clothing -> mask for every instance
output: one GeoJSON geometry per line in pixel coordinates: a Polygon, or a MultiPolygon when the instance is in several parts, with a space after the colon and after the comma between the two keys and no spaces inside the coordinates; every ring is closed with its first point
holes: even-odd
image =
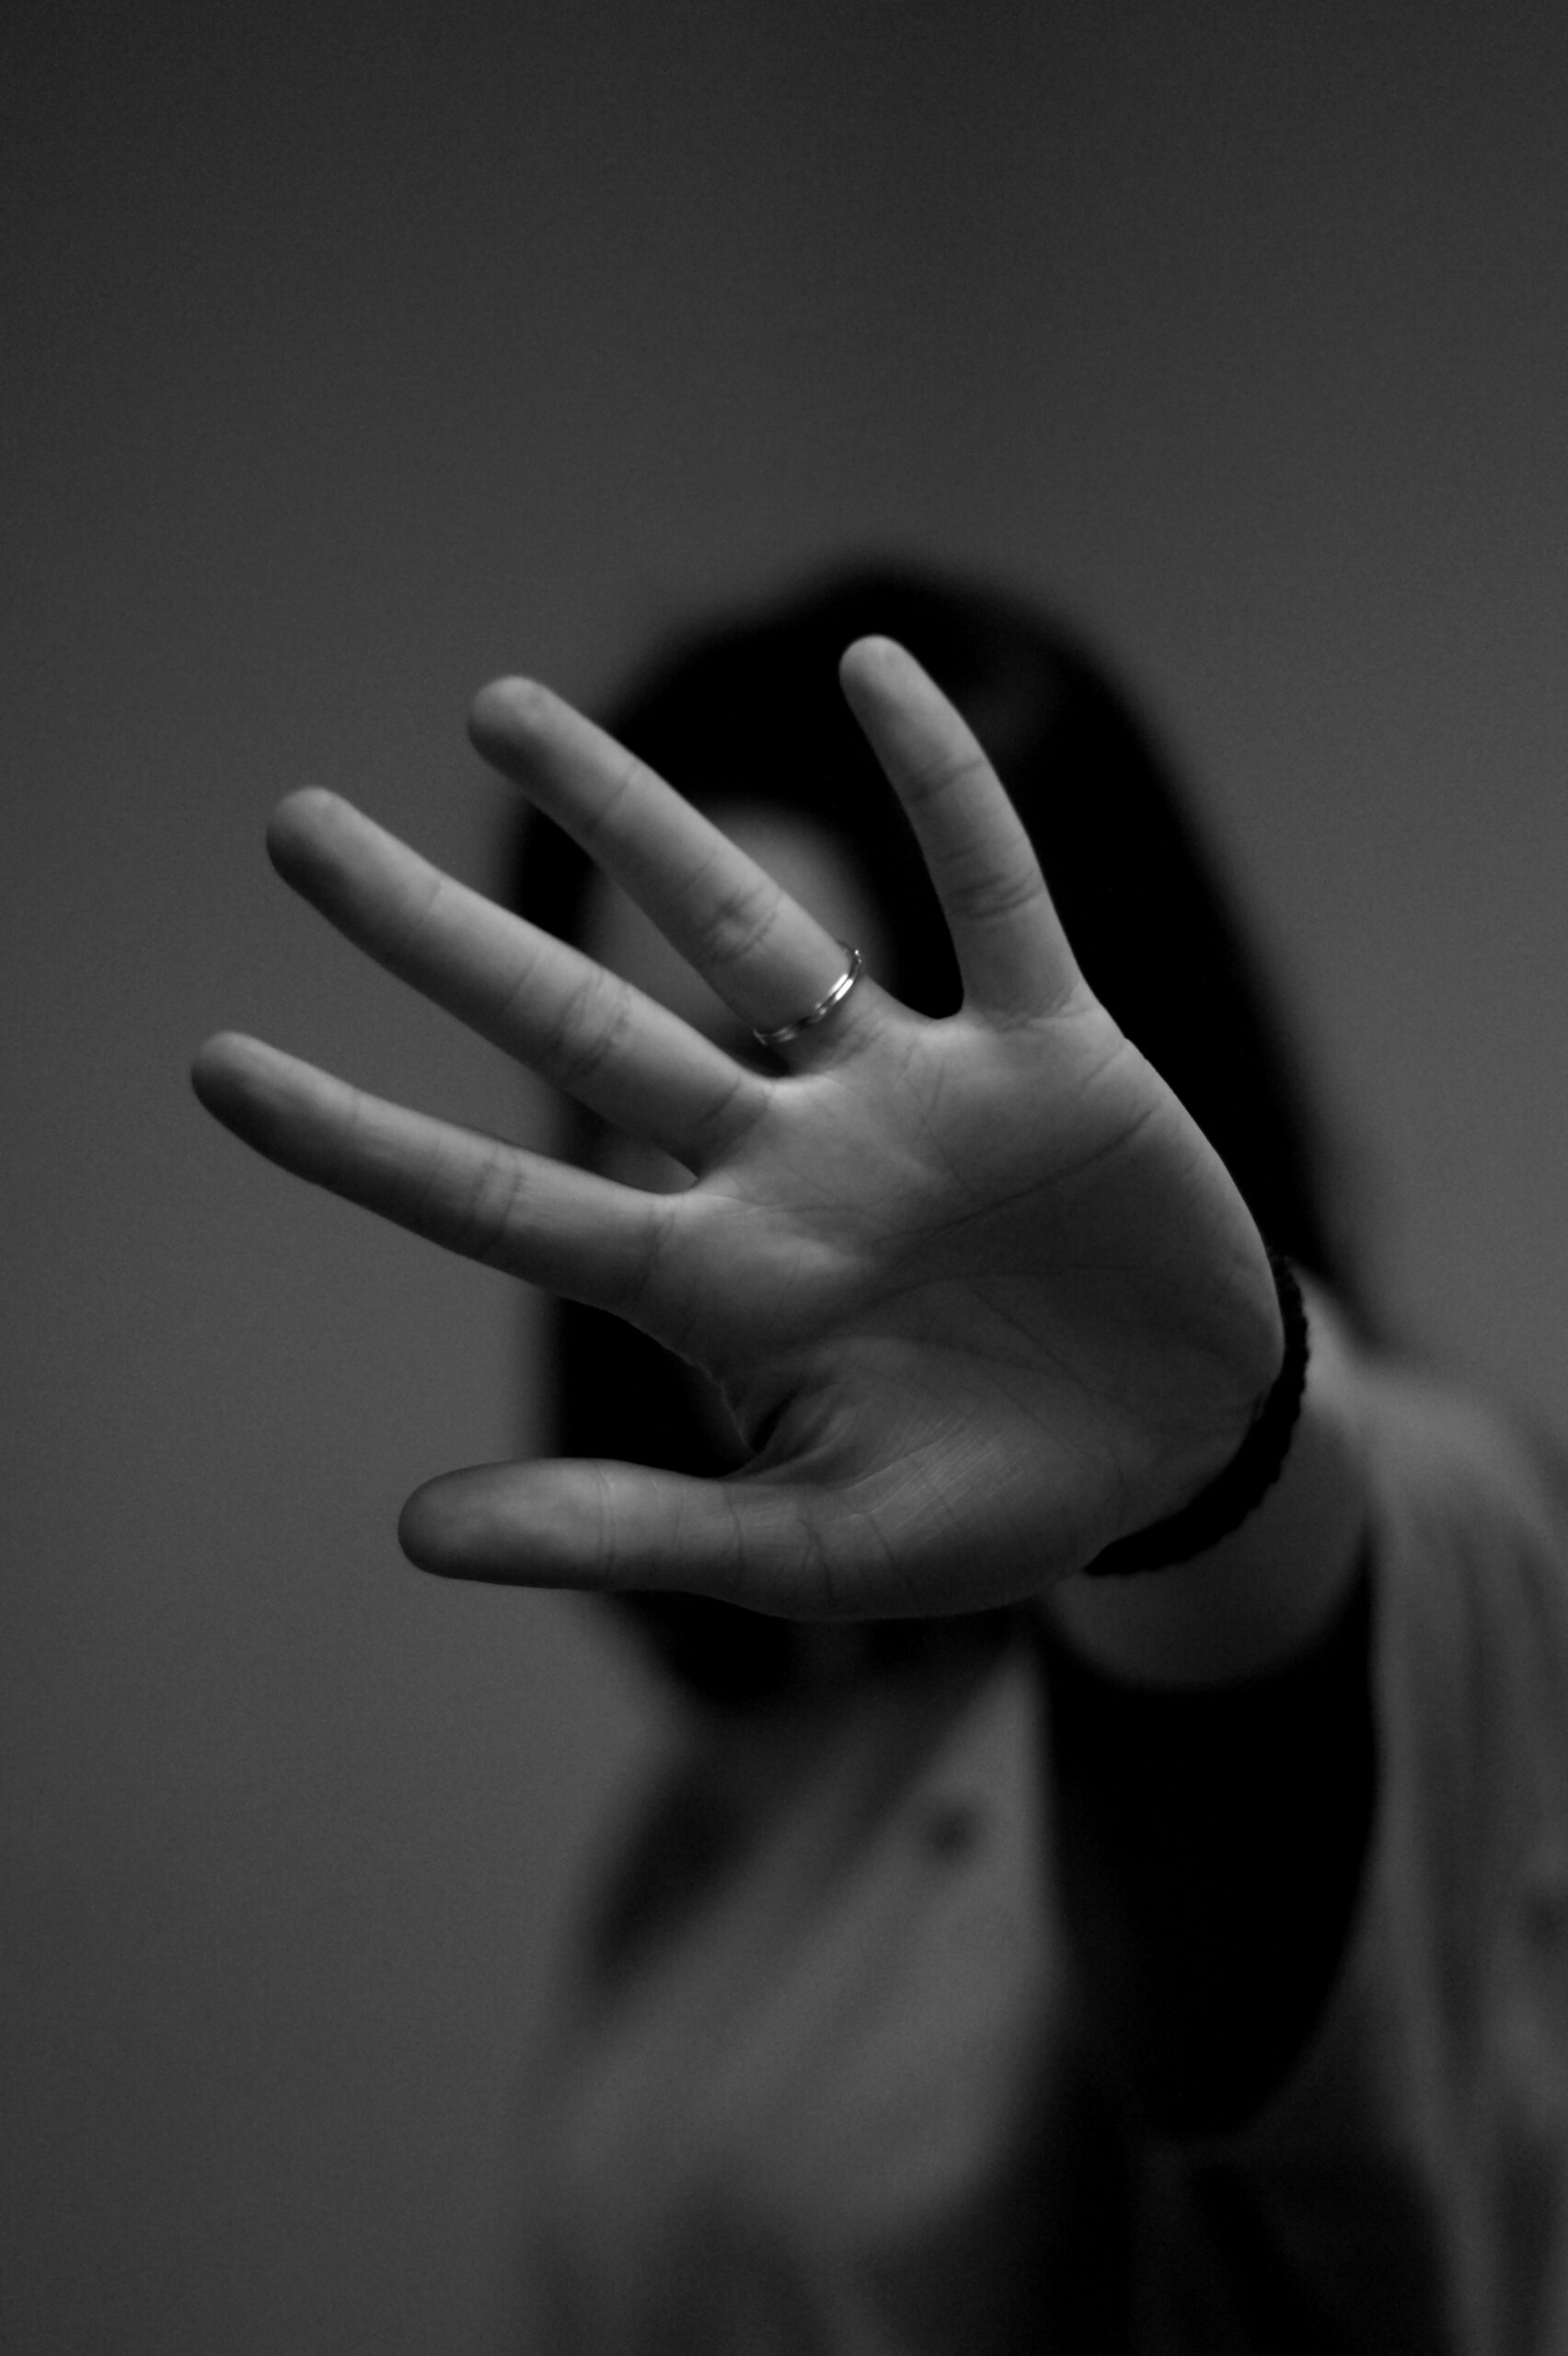
{"type": "Polygon", "coordinates": [[[1281,2086],[1319,2021],[1343,1957],[1365,1867],[1378,1796],[1371,1651],[1372,1569],[1366,1549],[1346,1595],[1326,1627],[1301,1656],[1237,1684],[1193,1691],[1149,1689],[1090,1668],[1061,1640],[1042,1640],[1047,1763],[1053,1789],[1053,1894],[1070,1925],[1078,1976],[1093,1988],[1100,2035],[1137,2108],[1156,2129],[1185,2133],[1224,2130],[1243,2121],[1281,2086]]]}
{"type": "Polygon", "coordinates": [[[1377,1805],[1342,1954],[1283,2079],[1242,2116],[1205,2131],[1163,2121],[1097,1978],[1080,1819],[1053,1781],[1052,1674],[1027,1638],[976,1626],[894,1673],[709,1725],[636,1834],[597,1930],[572,1958],[528,2098],[531,2267],[538,2356],[958,2356],[1034,2348],[1160,2356],[1303,2350],[1545,2356],[1568,2349],[1568,1493],[1545,1458],[1485,1411],[1406,1375],[1366,1379],[1377,1805]]]}

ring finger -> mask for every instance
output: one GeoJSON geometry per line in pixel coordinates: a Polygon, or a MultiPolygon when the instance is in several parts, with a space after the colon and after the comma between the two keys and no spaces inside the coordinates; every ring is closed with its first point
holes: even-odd
{"type": "Polygon", "coordinates": [[[525,680],[502,680],[481,691],[472,710],[470,732],[485,758],[525,790],[647,913],[668,941],[750,1028],[766,1034],[790,1024],[826,998],[846,970],[844,946],[689,803],[602,730],[542,687],[525,680]]]}

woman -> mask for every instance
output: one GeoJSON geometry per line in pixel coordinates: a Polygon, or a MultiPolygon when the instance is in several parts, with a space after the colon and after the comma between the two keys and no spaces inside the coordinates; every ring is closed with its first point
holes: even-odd
{"type": "Polygon", "coordinates": [[[476,739],[621,890],[603,891],[571,854],[532,847],[525,897],[600,957],[465,894],[329,795],[294,796],[274,822],[277,863],[350,937],[564,1087],[590,1117],[576,1172],[365,1100],[252,1042],[215,1041],[197,1067],[204,1101],[287,1167],[565,1294],[563,1445],[590,1460],[452,1474],[409,1500],[403,1542],[430,1569],[615,1593],[699,1699],[692,1738],[575,1964],[535,2097],[534,2281],[540,2349],[930,2349],[1546,2348],[1557,2344],[1562,2179],[1560,1856],[1568,1858],[1562,1529],[1548,1482],[1487,1418],[1392,1377],[1354,1340],[1355,1284],[1312,1175],[1311,1129],[1237,934],[1136,729],[1082,657],[1003,600],[889,576],[838,586],[678,662],[628,708],[624,734],[721,821],[719,826],[542,689],[504,682],[476,705],[476,739]],[[891,809],[878,820],[818,683],[842,648],[845,696],[908,815],[933,901],[891,809]],[[630,912],[635,903],[708,987],[681,982],[630,912]],[[680,1367],[582,1322],[611,1311],[680,1367]],[[792,871],[783,894],[746,846],[792,871]]]}

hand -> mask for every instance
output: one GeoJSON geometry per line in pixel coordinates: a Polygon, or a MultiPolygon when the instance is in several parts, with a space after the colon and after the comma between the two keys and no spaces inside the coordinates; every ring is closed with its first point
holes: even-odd
{"type": "MultiPolygon", "coordinates": [[[[849,1618],[967,1611],[1027,1597],[1077,1569],[1113,1539],[1177,1509],[1228,1461],[1278,1368],[1281,1326],[1262,1242],[1225,1169],[1178,1101],[1086,988],[1022,827],[965,724],[902,649],[867,639],[844,658],[844,689],[911,818],[949,921],[965,990],[959,1014],[924,1021],[864,977],[824,1021],[782,1050],[783,1074],[754,1070],[580,954],[444,877],[336,797],[312,789],[281,805],[269,841],[282,875],[359,946],[617,1126],[676,1156],[696,1176],[688,1191],[645,1194],[369,1097],[259,1043],[226,1034],[207,1044],[193,1073],[202,1102],[246,1140],[286,1167],[459,1252],[627,1317],[712,1377],[755,1454],[741,1472],[713,1483],[599,1462],[475,1467],[427,1484],[405,1507],[401,1539],[415,1563],[447,1574],[541,1586],[688,1588],[790,1617],[849,1618]]],[[[481,693],[471,723],[478,747],[584,846],[749,1027],[774,1030],[818,1002],[845,968],[843,948],[675,792],[544,688],[505,681],[481,693]]]]}

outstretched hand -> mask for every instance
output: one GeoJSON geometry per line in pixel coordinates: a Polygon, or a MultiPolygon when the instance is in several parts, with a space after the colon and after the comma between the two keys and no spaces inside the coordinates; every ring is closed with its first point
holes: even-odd
{"type": "MultiPolygon", "coordinates": [[[[1179,1508],[1231,1457],[1279,1365],[1279,1313],[1262,1242],[1224,1167],[1180,1103],[1088,990],[1061,930],[1023,826],[963,722],[901,648],[867,639],[844,657],[843,687],[913,824],[951,931],[964,988],[958,1014],[926,1021],[862,978],[824,1020],[782,1048],[783,1073],[755,1070],[573,950],[444,876],[335,796],[311,789],[281,805],[269,841],[282,875],[359,946],[616,1126],[674,1155],[695,1174],[686,1191],[648,1194],[375,1099],[259,1043],[227,1034],[207,1043],[193,1073],[202,1102],[247,1141],[286,1167],[453,1249],[628,1319],[715,1380],[753,1454],[743,1471],[711,1483],[613,1463],[573,1461],[478,1466],[430,1482],[404,1508],[403,1545],[427,1569],[483,1579],[592,1588],[681,1588],[792,1617],[851,1618],[966,1611],[1024,1598],[1078,1568],[1111,1541],[1179,1508]]],[[[749,1027],[774,1031],[821,1001],[846,967],[843,947],[674,791],[546,689],[505,681],[482,692],[471,723],[478,747],[585,848],[749,1027]]]]}

